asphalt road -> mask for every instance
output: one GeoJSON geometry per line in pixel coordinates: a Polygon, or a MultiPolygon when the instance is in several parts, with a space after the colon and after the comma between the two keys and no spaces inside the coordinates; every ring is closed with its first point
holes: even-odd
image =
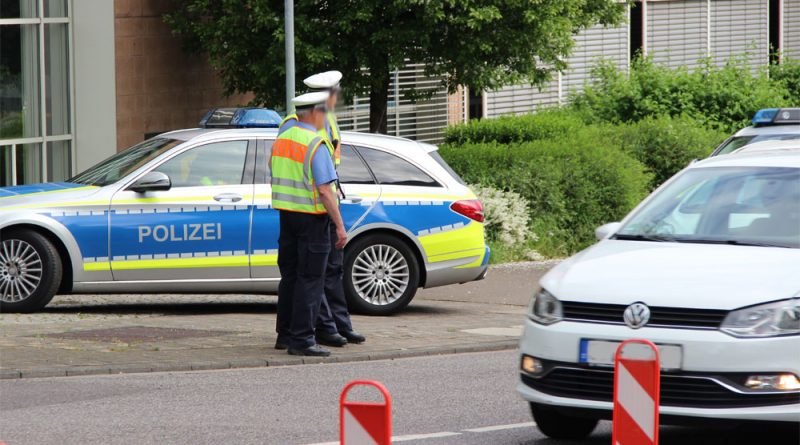
{"type": "MultiPolygon", "coordinates": [[[[355,379],[373,379],[383,382],[394,395],[394,441],[415,444],[552,444],[557,443],[544,438],[532,424],[526,404],[513,392],[516,381],[516,352],[506,351],[381,361],[201,372],[142,374],[11,380],[0,382],[0,440],[10,445],[45,444],[290,444],[299,445],[335,442],[338,436],[338,395],[344,384],[355,379]]],[[[789,435],[764,437],[765,431],[705,430],[663,427],[661,444],[699,445],[768,443],[773,444],[796,444],[797,440],[789,435]]],[[[603,422],[589,441],[582,443],[605,444],[610,442],[609,422],[603,422]]],[[[354,393],[355,399],[370,399],[374,394],[354,393]]]]}

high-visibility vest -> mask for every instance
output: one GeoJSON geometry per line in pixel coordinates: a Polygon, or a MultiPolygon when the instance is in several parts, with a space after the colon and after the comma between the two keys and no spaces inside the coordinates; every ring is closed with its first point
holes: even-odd
{"type": "Polygon", "coordinates": [[[335,115],[334,113],[328,111],[326,118],[327,128],[320,130],[320,134],[325,136],[331,143],[334,148],[334,163],[337,168],[340,163],[340,151],[341,139],[335,115]],[[331,132],[328,132],[328,127],[331,132]]]}
{"type": "Polygon", "coordinates": [[[333,148],[326,138],[319,136],[317,132],[298,126],[294,126],[281,133],[273,144],[270,164],[272,176],[271,182],[272,190],[272,207],[276,209],[313,214],[323,214],[328,213],[320,199],[314,178],[311,164],[313,157],[318,150],[328,150],[323,154],[333,156],[333,148]]]}
{"type": "MultiPolygon", "coordinates": [[[[321,129],[319,132],[320,136],[327,138],[331,143],[334,149],[334,155],[333,153],[335,167],[338,167],[340,163],[340,153],[341,137],[335,115],[333,112],[328,112],[326,116],[326,128],[321,129]],[[330,129],[330,133],[328,132],[328,128],[330,129]]],[[[298,119],[296,114],[286,115],[279,127],[279,133],[287,127],[284,126],[288,123],[296,122],[298,119]]]]}

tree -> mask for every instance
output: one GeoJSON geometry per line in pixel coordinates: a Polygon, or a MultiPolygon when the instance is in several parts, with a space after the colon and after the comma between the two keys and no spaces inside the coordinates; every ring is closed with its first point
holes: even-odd
{"type": "MultiPolygon", "coordinates": [[[[295,0],[296,71],[301,79],[320,70],[337,69],[344,73],[344,94],[348,96],[368,94],[370,99],[370,131],[386,133],[388,92],[392,70],[402,67],[407,60],[425,64],[426,75],[441,76],[443,84],[452,94],[460,84],[479,90],[495,89],[507,84],[525,82],[540,85],[550,79],[553,73],[566,68],[565,58],[570,54],[576,32],[596,24],[616,24],[622,19],[626,4],[611,0],[295,0]]],[[[212,65],[218,70],[227,94],[254,92],[253,105],[284,104],[284,43],[283,0],[175,0],[175,9],[164,17],[175,33],[184,38],[187,49],[208,55],[212,65]]]]}

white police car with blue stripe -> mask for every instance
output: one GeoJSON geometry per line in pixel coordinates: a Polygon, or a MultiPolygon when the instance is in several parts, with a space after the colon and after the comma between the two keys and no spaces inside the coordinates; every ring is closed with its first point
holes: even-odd
{"type": "MultiPolygon", "coordinates": [[[[275,293],[280,278],[277,266],[278,213],[270,205],[268,158],[279,118],[273,111],[260,109],[222,109],[205,117],[200,128],[165,133],[129,148],[65,182],[0,188],[0,308],[4,311],[35,311],[45,306],[56,293],[201,292],[236,292],[275,293]]],[[[346,197],[341,205],[350,240],[345,250],[345,288],[352,309],[371,314],[391,314],[407,306],[419,288],[479,280],[486,274],[489,252],[484,240],[482,204],[440,157],[435,146],[389,136],[344,132],[339,174],[346,197]]]]}

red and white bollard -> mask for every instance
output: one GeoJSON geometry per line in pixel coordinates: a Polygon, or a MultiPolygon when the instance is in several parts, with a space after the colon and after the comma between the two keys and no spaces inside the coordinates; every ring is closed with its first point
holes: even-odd
{"type": "Polygon", "coordinates": [[[660,376],[660,358],[657,346],[648,340],[633,339],[622,342],[616,351],[615,360],[612,445],[658,445],[660,376]]]}
{"type": "Polygon", "coordinates": [[[340,445],[391,445],[391,397],[388,390],[380,383],[375,381],[353,381],[346,385],[340,396],[340,445]],[[384,402],[355,402],[346,400],[348,393],[354,386],[371,386],[379,390],[383,394],[384,402]]]}

